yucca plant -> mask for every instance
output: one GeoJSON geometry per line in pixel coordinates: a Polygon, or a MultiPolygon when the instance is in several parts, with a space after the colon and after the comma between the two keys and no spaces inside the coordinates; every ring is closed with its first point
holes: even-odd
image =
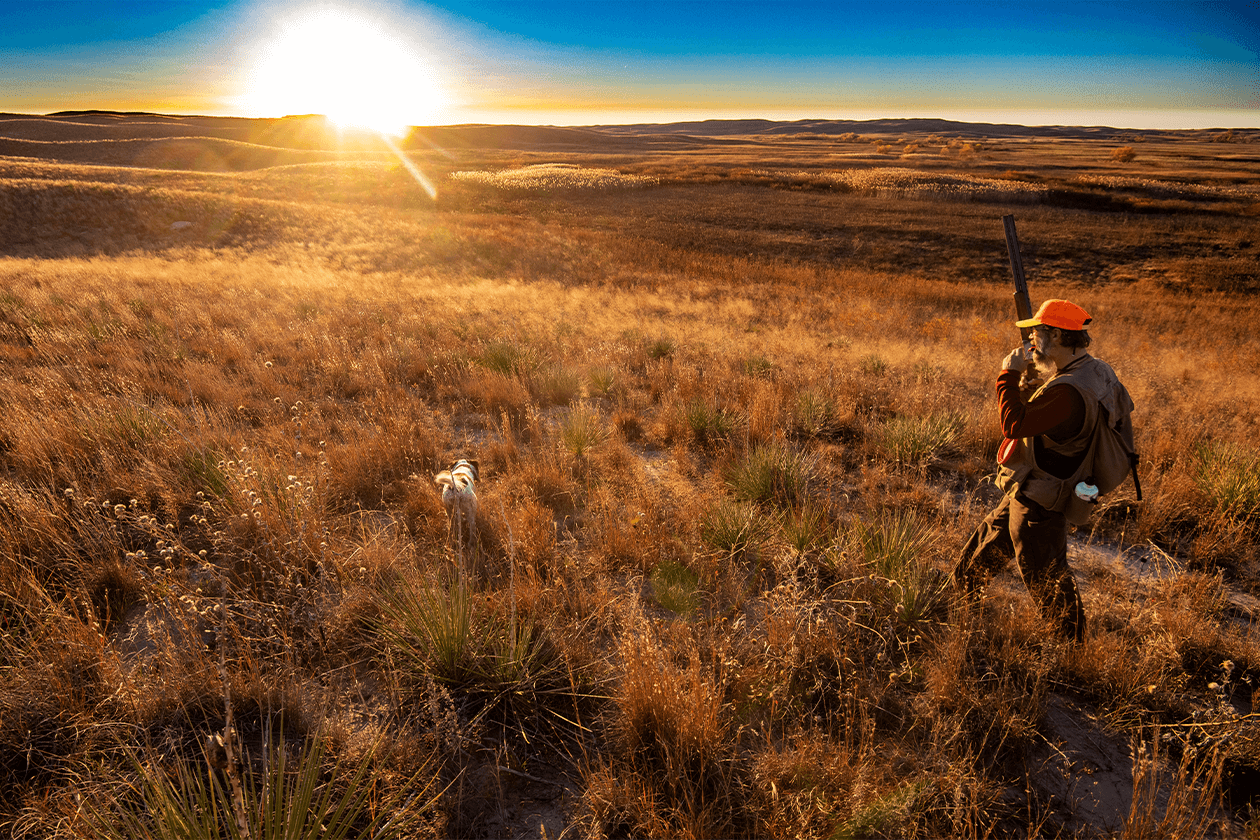
{"type": "Polygon", "coordinates": [[[480,365],[489,370],[506,375],[526,373],[535,369],[538,365],[534,353],[527,347],[508,341],[497,341],[486,345],[477,360],[480,365]]]}
{"type": "Polygon", "coordinates": [[[647,353],[650,358],[654,360],[659,360],[672,358],[676,350],[676,346],[673,340],[666,336],[662,336],[655,339],[649,342],[647,348],[647,353]]]}
{"type": "Polygon", "coordinates": [[[772,504],[790,508],[802,501],[813,470],[812,460],[780,441],[756,446],[741,460],[729,466],[726,471],[726,480],[736,497],[744,501],[765,504],[772,504]]]}
{"type": "Polygon", "coordinates": [[[605,398],[611,398],[617,391],[620,382],[616,370],[610,366],[598,366],[588,371],[588,383],[591,394],[605,398]]]}
{"type": "Polygon", "coordinates": [[[807,503],[784,520],[783,531],[788,543],[798,554],[805,554],[829,543],[832,537],[832,529],[824,510],[807,503]]]}
{"type": "Polygon", "coordinates": [[[1260,517],[1260,452],[1248,449],[1236,444],[1212,442],[1199,445],[1195,452],[1195,476],[1197,484],[1221,514],[1244,522],[1260,517]]]}
{"type": "Polygon", "coordinates": [[[727,440],[735,429],[736,424],[734,415],[725,409],[697,396],[689,401],[683,408],[684,419],[696,442],[702,446],[708,445],[727,440]]]}
{"type": "Polygon", "coordinates": [[[929,415],[920,417],[905,416],[892,418],[884,423],[880,433],[880,447],[886,456],[899,463],[909,465],[924,465],[957,440],[961,425],[955,417],[944,415],[929,415]]]}
{"type": "Polygon", "coordinates": [[[887,362],[880,356],[875,354],[871,354],[860,358],[858,366],[860,371],[863,375],[874,378],[882,377],[887,372],[888,366],[887,362]]]}
{"type": "Polygon", "coordinates": [[[838,424],[838,411],[834,400],[826,394],[811,388],[797,393],[791,416],[792,432],[798,436],[806,438],[820,437],[832,432],[838,424]]]}
{"type": "Polygon", "coordinates": [[[576,458],[581,459],[608,437],[608,430],[599,411],[588,403],[582,402],[575,406],[565,414],[560,427],[560,435],[565,448],[576,458]]]}
{"type": "Polygon", "coordinates": [[[831,840],[841,840],[877,836],[898,836],[912,817],[916,801],[922,792],[930,786],[926,779],[906,783],[862,805],[830,835],[831,840]]]}
{"type": "Polygon", "coordinates": [[[681,616],[689,615],[698,606],[698,594],[699,576],[692,570],[680,562],[673,560],[668,560],[656,566],[651,575],[652,590],[656,600],[661,606],[681,616]]]}
{"type": "Polygon", "coordinates": [[[711,548],[729,555],[754,554],[764,540],[769,527],[766,519],[754,505],[723,499],[704,515],[700,524],[700,533],[702,541],[711,548]]]}
{"type": "Polygon", "coordinates": [[[388,620],[382,627],[383,639],[393,653],[399,655],[417,674],[430,674],[439,681],[451,684],[461,684],[477,678],[477,659],[487,646],[489,635],[486,628],[474,614],[473,603],[465,586],[455,582],[449,586],[417,588],[414,584],[393,585],[382,593],[380,604],[383,614],[388,620]]]}
{"type": "Polygon", "coordinates": [[[329,766],[324,740],[317,736],[308,741],[293,764],[281,738],[266,747],[261,769],[246,760],[243,769],[216,770],[208,748],[201,762],[192,762],[178,758],[164,760],[149,750],[129,754],[136,778],[129,792],[110,805],[94,804],[87,811],[94,835],[112,840],[336,840],[365,837],[386,839],[413,835],[417,823],[437,802],[436,776],[418,775],[385,793],[373,773],[372,755],[350,768],[339,759],[329,766]]]}
{"type": "Polygon", "coordinates": [[[774,371],[774,363],[765,356],[755,355],[746,358],[740,361],[740,369],[747,377],[760,378],[769,376],[774,371]]]}
{"type": "Polygon", "coordinates": [[[457,585],[446,588],[417,588],[403,585],[387,590],[382,599],[382,610],[389,621],[382,629],[382,641],[418,686],[431,678],[481,706],[481,714],[514,733],[543,724],[554,728],[566,726],[563,709],[572,712],[579,675],[568,671],[541,624],[519,619],[514,608],[508,617],[482,612],[476,614],[466,589],[457,585]]]}
{"type": "Polygon", "coordinates": [[[923,556],[933,540],[932,530],[912,509],[893,513],[885,513],[872,522],[859,521],[851,534],[860,555],[875,574],[889,582],[892,606],[898,617],[908,625],[914,626],[930,619],[944,604],[945,582],[942,576],[926,562],[923,556]]]}
{"type": "Polygon", "coordinates": [[[582,388],[581,376],[574,370],[561,365],[552,365],[542,370],[535,376],[535,388],[539,400],[546,405],[567,405],[580,396],[582,388]]]}

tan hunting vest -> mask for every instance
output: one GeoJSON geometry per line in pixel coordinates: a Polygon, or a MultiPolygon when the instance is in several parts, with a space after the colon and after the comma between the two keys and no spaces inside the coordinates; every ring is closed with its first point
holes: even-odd
{"type": "MultiPolygon", "coordinates": [[[[1073,491],[1078,482],[1094,475],[1096,453],[1105,448],[1097,446],[1099,434],[1107,431],[1098,427],[1100,420],[1109,424],[1129,451],[1133,451],[1133,435],[1131,415],[1134,405],[1130,396],[1110,365],[1093,357],[1087,357],[1079,363],[1045,383],[1034,395],[1033,400],[1048,388],[1067,384],[1077,389],[1085,404],[1085,420],[1079,432],[1068,441],[1058,442],[1044,435],[1021,440],[1020,458],[1008,466],[999,467],[997,485],[1009,494],[1019,490],[1022,495],[1048,509],[1064,513],[1069,522],[1079,525],[1087,523],[1092,509],[1090,504],[1077,498],[1073,491]],[[1059,478],[1039,468],[1035,456],[1037,444],[1067,457],[1083,457],[1080,465],[1068,478],[1059,478]]],[[[1101,493],[1107,493],[1118,481],[1097,484],[1101,493]]]]}

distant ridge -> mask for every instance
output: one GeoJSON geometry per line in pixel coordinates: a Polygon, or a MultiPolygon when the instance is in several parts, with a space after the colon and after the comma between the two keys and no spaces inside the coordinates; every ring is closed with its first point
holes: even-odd
{"type": "MultiPolygon", "coordinates": [[[[886,134],[938,134],[961,137],[1016,138],[1040,137],[1066,139],[1096,139],[1116,134],[1156,136],[1183,136],[1205,132],[1219,132],[1227,129],[1170,130],[1166,129],[1134,129],[1104,126],[1030,126],[1011,124],[976,123],[926,118],[891,118],[872,120],[808,119],[793,121],[774,121],[762,119],[710,120],[656,124],[602,125],[589,127],[611,134],[631,135],[646,134],[685,134],[695,136],[717,137],[739,135],[775,135],[794,134],[839,135],[849,133],[863,135],[886,134]]],[[[1234,129],[1234,131],[1252,132],[1260,129],[1234,129]]]]}
{"type": "MultiPolygon", "coordinates": [[[[181,115],[77,109],[48,115],[0,114],[0,155],[92,164],[240,171],[284,164],[342,159],[350,154],[389,156],[392,145],[368,130],[342,130],[321,115],[293,115],[276,118],[255,118],[181,115]]],[[[1019,139],[1128,141],[1135,138],[1212,139],[1222,135],[1245,142],[1260,142],[1260,129],[1147,130],[1092,126],[1027,126],[1012,124],[972,123],[940,119],[910,118],[869,120],[812,119],[789,121],[758,119],[688,121],[662,124],[559,126],[480,124],[416,127],[397,146],[411,151],[475,149],[627,154],[689,150],[704,146],[791,143],[794,137],[833,137],[842,142],[867,142],[931,136],[969,140],[1019,139]]]]}

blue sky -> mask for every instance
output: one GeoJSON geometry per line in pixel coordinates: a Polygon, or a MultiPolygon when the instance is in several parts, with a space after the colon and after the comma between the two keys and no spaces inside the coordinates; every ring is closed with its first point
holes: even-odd
{"type": "Polygon", "coordinates": [[[749,117],[780,119],[819,118],[937,117],[1032,124],[1100,124],[1124,127],[1260,127],[1260,3],[1171,0],[1112,2],[817,2],[721,0],[658,2],[527,2],[523,0],[313,0],[161,0],[6,0],[0,6],[0,111],[34,113],[91,108],[259,116],[336,110],[364,119],[369,107],[411,124],[470,122],[579,124],[749,117]]]}

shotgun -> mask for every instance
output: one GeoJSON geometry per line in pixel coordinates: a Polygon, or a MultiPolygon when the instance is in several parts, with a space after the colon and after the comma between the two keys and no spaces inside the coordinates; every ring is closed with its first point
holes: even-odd
{"type": "MultiPolygon", "coordinates": [[[[1015,287],[1014,298],[1018,320],[1030,319],[1033,314],[1016,231],[1014,216],[1009,214],[1002,217],[1004,226],[1009,258],[1015,287]]],[[[1031,356],[1032,347],[1031,340],[1032,328],[1021,328],[1021,337],[1026,355],[1031,356]]]]}

